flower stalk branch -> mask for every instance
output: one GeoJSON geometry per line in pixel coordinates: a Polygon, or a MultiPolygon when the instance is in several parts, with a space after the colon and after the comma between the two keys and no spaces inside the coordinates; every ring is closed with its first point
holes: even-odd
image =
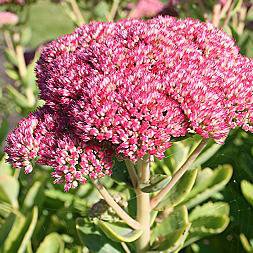
{"type": "Polygon", "coordinates": [[[139,223],[130,216],[122,209],[118,203],[116,203],[112,196],[110,194],[102,184],[98,181],[93,181],[93,183],[101,195],[110,207],[114,208],[113,209],[120,218],[124,221],[131,227],[134,229],[140,229],[141,227],[139,223]]]}
{"type": "Polygon", "coordinates": [[[207,143],[207,140],[202,140],[199,144],[191,154],[179,170],[178,169],[166,187],[161,190],[158,194],[151,199],[151,208],[154,209],[162,200],[167,194],[182,177],[194,162],[195,160],[201,152],[205,147],[207,143]]]}
{"type": "Polygon", "coordinates": [[[76,19],[77,26],[78,24],[79,26],[84,24],[84,22],[85,24],[84,19],[77,3],[76,0],[69,0],[72,10],[76,19]]]}
{"type": "Polygon", "coordinates": [[[111,8],[110,12],[107,17],[108,21],[114,21],[115,17],[116,16],[120,1],[118,0],[114,0],[111,8]]]}
{"type": "Polygon", "coordinates": [[[135,190],[137,188],[139,183],[138,180],[139,180],[136,171],[134,164],[128,159],[125,161],[128,171],[132,184],[135,190]]]}

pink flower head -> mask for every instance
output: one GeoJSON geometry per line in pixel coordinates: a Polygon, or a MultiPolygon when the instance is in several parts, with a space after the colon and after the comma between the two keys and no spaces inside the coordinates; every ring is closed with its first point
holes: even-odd
{"type": "Polygon", "coordinates": [[[24,0],[0,0],[0,5],[7,4],[11,4],[24,5],[26,1],[24,0]]]}
{"type": "Polygon", "coordinates": [[[17,15],[13,13],[4,11],[2,12],[0,12],[0,26],[7,25],[14,25],[19,22],[17,21],[19,20],[17,15]]]}
{"type": "Polygon", "coordinates": [[[9,156],[8,161],[16,168],[24,168],[26,173],[30,173],[34,162],[44,165],[52,166],[55,170],[51,173],[55,183],[64,183],[66,191],[86,182],[88,178],[94,179],[111,174],[112,160],[112,150],[101,144],[80,142],[76,137],[69,133],[67,124],[65,121],[63,116],[58,115],[47,107],[45,107],[27,117],[27,118],[22,120],[17,128],[8,136],[7,141],[8,146],[5,150],[9,156]]]}
{"type": "Polygon", "coordinates": [[[130,17],[133,18],[152,17],[156,15],[162,11],[165,6],[166,5],[159,0],[139,0],[136,6],[133,7],[133,9],[130,14],[130,17]]]}
{"type": "Polygon", "coordinates": [[[9,161],[19,168],[31,164],[34,159],[39,163],[54,167],[53,177],[56,183],[65,182],[65,189],[76,187],[79,182],[85,182],[86,177],[95,178],[111,173],[112,156],[127,158],[136,161],[148,153],[162,159],[165,150],[171,146],[171,138],[183,137],[188,133],[198,133],[204,138],[212,138],[219,143],[223,143],[231,128],[239,126],[248,131],[252,131],[252,110],[253,106],[252,95],[252,60],[242,56],[234,42],[227,34],[211,25],[192,19],[179,20],[169,17],[160,17],[148,21],[136,20],[123,20],[116,23],[106,23],[94,22],[76,29],[72,34],[64,36],[48,44],[43,50],[36,69],[41,96],[46,102],[46,107],[20,123],[19,127],[9,136],[7,150],[9,161]],[[26,150],[21,150],[25,142],[37,144],[26,150]],[[35,129],[31,121],[37,121],[35,129]]]}

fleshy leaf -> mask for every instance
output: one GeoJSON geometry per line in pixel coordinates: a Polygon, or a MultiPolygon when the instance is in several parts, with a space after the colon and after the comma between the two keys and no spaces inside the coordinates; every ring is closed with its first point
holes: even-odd
{"type": "Polygon", "coordinates": [[[244,179],[241,183],[241,189],[244,196],[249,203],[253,206],[253,184],[252,184],[249,182],[245,180],[244,179]]]}
{"type": "Polygon", "coordinates": [[[249,253],[253,253],[253,247],[249,242],[245,235],[244,234],[240,234],[240,239],[243,247],[245,251],[249,253]]]}
{"type": "Polygon", "coordinates": [[[38,211],[37,207],[34,207],[33,211],[26,217],[25,217],[21,214],[17,215],[15,219],[14,223],[2,247],[4,253],[11,253],[15,252],[20,253],[24,253],[29,243],[37,222],[38,216],[38,211]]]}
{"type": "Polygon", "coordinates": [[[127,169],[126,165],[124,161],[118,161],[116,159],[113,168],[113,172],[111,176],[117,183],[125,183],[129,186],[133,186],[132,185],[127,169]]]}
{"type": "Polygon", "coordinates": [[[128,226],[124,223],[120,222],[111,223],[103,221],[98,221],[98,224],[101,230],[105,233],[107,237],[114,241],[119,242],[132,242],[136,240],[140,237],[143,232],[142,230],[134,230],[128,226]]]}
{"type": "Polygon", "coordinates": [[[190,221],[192,222],[197,219],[204,216],[224,216],[224,215],[228,216],[229,214],[229,206],[227,203],[223,202],[208,202],[201,206],[197,206],[197,207],[193,209],[189,216],[190,221]]]}
{"type": "Polygon", "coordinates": [[[37,206],[43,201],[44,195],[44,185],[42,182],[38,181],[36,181],[31,187],[26,195],[26,196],[23,202],[23,208],[26,209],[32,208],[35,204],[37,206]]]}
{"type": "Polygon", "coordinates": [[[152,232],[151,238],[152,248],[157,251],[166,250],[166,252],[174,252],[180,248],[181,248],[188,234],[189,229],[191,225],[189,221],[188,216],[187,208],[185,206],[181,206],[174,209],[171,213],[167,215],[167,217],[162,219],[160,223],[157,222],[152,232]]]}
{"type": "Polygon", "coordinates": [[[185,244],[188,245],[204,237],[212,235],[221,233],[225,230],[229,223],[229,217],[227,216],[209,216],[205,217],[203,216],[193,222],[190,231],[190,233],[185,244]]]}
{"type": "Polygon", "coordinates": [[[59,234],[55,233],[52,233],[46,236],[36,252],[37,253],[64,253],[64,242],[59,234]]]}
{"type": "Polygon", "coordinates": [[[166,196],[159,204],[155,209],[157,210],[161,210],[163,209],[167,207],[165,206],[171,207],[176,206],[182,202],[187,195],[191,190],[193,186],[196,179],[197,174],[197,170],[195,169],[196,170],[191,170],[185,173],[184,175],[180,180],[171,190],[166,196]]]}
{"type": "Polygon", "coordinates": [[[200,171],[199,175],[193,188],[191,191],[186,197],[183,203],[186,204],[187,208],[191,208],[203,202],[212,196],[216,193],[224,188],[224,186],[228,183],[232,176],[233,170],[231,166],[229,165],[224,165],[220,166],[214,170],[208,169],[210,168],[205,168],[204,170],[200,171]]]}
{"type": "Polygon", "coordinates": [[[168,184],[171,179],[172,178],[165,175],[157,174],[152,176],[149,183],[148,184],[144,184],[140,185],[142,191],[148,193],[154,192],[158,191],[162,189],[168,184]]]}
{"type": "Polygon", "coordinates": [[[214,155],[222,146],[222,145],[214,143],[215,144],[213,144],[209,147],[202,153],[200,154],[191,167],[194,168],[199,167],[214,155]]]}
{"type": "Polygon", "coordinates": [[[198,206],[189,214],[189,219],[192,225],[190,229],[190,232],[185,245],[186,246],[204,237],[220,233],[225,230],[229,223],[229,204],[222,202],[213,203],[209,202],[202,206],[198,206]]]}
{"type": "Polygon", "coordinates": [[[25,234],[17,252],[18,253],[25,253],[27,247],[30,242],[32,236],[38,219],[38,208],[35,206],[33,209],[31,217],[31,220],[29,222],[29,226],[25,234]]]}
{"type": "MultiPolygon", "coordinates": [[[[8,217],[6,218],[4,223],[0,226],[0,245],[3,245],[5,240],[7,237],[15,221],[15,214],[11,213],[10,213],[8,217]]],[[[0,251],[1,253],[1,249],[0,247],[0,251]]]]}
{"type": "Polygon", "coordinates": [[[182,141],[178,142],[175,142],[166,152],[166,158],[169,158],[167,159],[166,159],[168,166],[171,170],[172,173],[180,168],[187,158],[189,154],[190,148],[191,147],[187,145],[182,141]]]}
{"type": "Polygon", "coordinates": [[[8,175],[2,175],[4,176],[0,176],[0,200],[4,202],[10,203],[14,208],[17,208],[18,206],[18,202],[17,198],[19,193],[19,184],[17,180],[15,178],[8,175]]]}
{"type": "Polygon", "coordinates": [[[99,228],[99,227],[95,226],[95,224],[87,220],[79,218],[78,220],[77,218],[77,223],[76,227],[78,235],[82,244],[89,249],[90,252],[95,253],[102,253],[106,252],[115,253],[119,253],[123,252],[123,250],[120,244],[113,241],[107,238],[99,228]]]}
{"type": "Polygon", "coordinates": [[[9,128],[9,124],[7,118],[3,118],[0,125],[0,145],[1,145],[5,138],[8,132],[9,128]]]}

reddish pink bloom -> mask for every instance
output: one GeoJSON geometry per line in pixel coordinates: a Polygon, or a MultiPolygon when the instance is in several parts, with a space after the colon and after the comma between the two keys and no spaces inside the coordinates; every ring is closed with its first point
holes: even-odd
{"type": "Polygon", "coordinates": [[[27,118],[22,120],[17,128],[9,135],[7,140],[8,146],[6,150],[9,156],[8,161],[16,168],[24,168],[26,173],[30,173],[34,162],[45,165],[52,166],[55,170],[51,173],[55,183],[64,183],[66,191],[86,182],[87,178],[95,179],[107,175],[111,175],[112,159],[112,149],[109,150],[106,145],[93,143],[84,143],[80,141],[68,131],[68,125],[63,116],[58,115],[47,107],[45,107],[40,110],[32,114],[27,118]]]}
{"type": "Polygon", "coordinates": [[[29,173],[31,163],[37,157],[38,163],[53,166],[55,170],[53,176],[57,183],[65,182],[65,190],[85,181],[86,176],[94,178],[110,173],[112,154],[117,157],[129,158],[133,161],[140,159],[147,153],[162,159],[165,150],[171,146],[170,139],[185,136],[188,132],[200,134],[204,138],[212,138],[219,143],[223,143],[231,128],[238,126],[252,133],[253,111],[253,75],[252,60],[240,55],[239,50],[232,39],[225,33],[208,24],[191,19],[179,20],[168,17],[160,17],[149,21],[135,20],[125,20],[115,23],[92,23],[77,29],[72,34],[63,36],[45,47],[37,66],[37,76],[42,98],[47,102],[46,113],[36,113],[20,123],[19,127],[9,136],[7,152],[10,160],[16,167],[25,167],[29,173]],[[30,143],[35,148],[23,149],[24,143],[30,143]],[[32,121],[37,121],[34,129],[32,121]]]}
{"type": "Polygon", "coordinates": [[[225,5],[227,1],[228,0],[219,0],[220,4],[225,5]]]}
{"type": "Polygon", "coordinates": [[[11,4],[24,5],[26,1],[24,0],[0,0],[0,5],[3,4],[11,4]]]}
{"type": "Polygon", "coordinates": [[[18,23],[18,16],[16,14],[9,12],[7,12],[3,11],[5,12],[0,12],[0,26],[5,25],[16,25],[14,24],[18,23]]]}
{"type": "Polygon", "coordinates": [[[152,17],[156,15],[162,11],[165,6],[166,5],[159,0],[139,0],[136,6],[133,7],[133,9],[130,14],[130,17],[133,18],[152,17]]]}

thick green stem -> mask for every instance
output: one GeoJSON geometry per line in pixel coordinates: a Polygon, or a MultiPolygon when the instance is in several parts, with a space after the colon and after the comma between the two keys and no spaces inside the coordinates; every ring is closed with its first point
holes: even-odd
{"type": "Polygon", "coordinates": [[[143,229],[143,233],[136,243],[136,248],[138,253],[142,253],[147,251],[149,246],[150,238],[150,214],[151,210],[150,205],[150,197],[149,193],[145,193],[141,191],[139,185],[144,183],[148,183],[150,176],[150,157],[148,157],[143,160],[139,162],[139,183],[135,191],[136,191],[137,207],[137,220],[140,224],[142,229],[143,229]]]}

